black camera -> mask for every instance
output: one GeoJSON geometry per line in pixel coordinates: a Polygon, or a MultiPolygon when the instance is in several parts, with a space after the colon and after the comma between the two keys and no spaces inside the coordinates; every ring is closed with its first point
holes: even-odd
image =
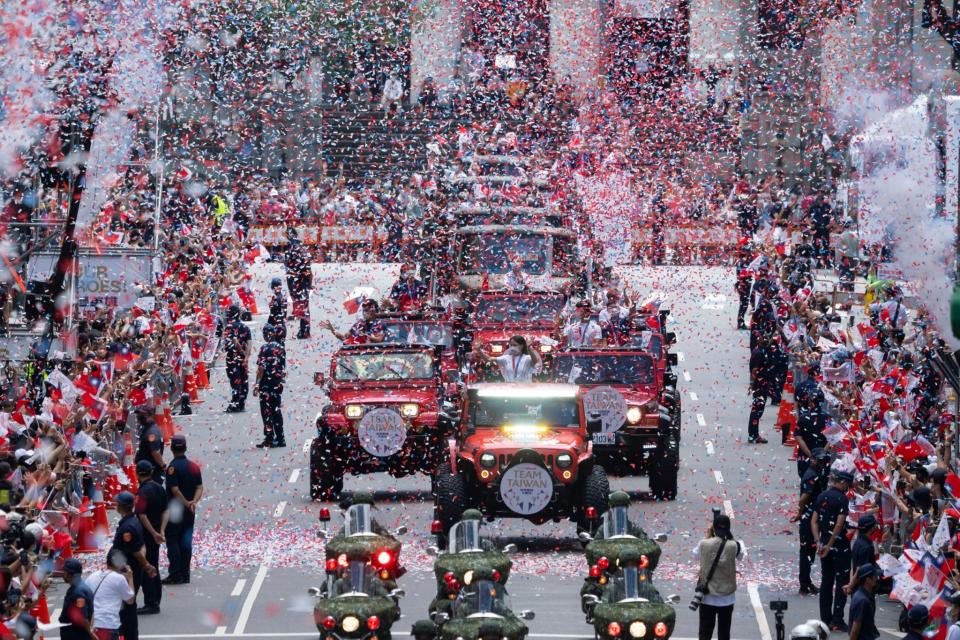
{"type": "Polygon", "coordinates": [[[775,600],[770,602],[770,610],[776,613],[780,613],[784,612],[788,610],[788,602],[783,600],[775,600]]]}
{"type": "Polygon", "coordinates": [[[689,605],[689,609],[692,611],[697,611],[701,605],[703,599],[706,594],[702,589],[698,586],[692,599],[689,605]]]}

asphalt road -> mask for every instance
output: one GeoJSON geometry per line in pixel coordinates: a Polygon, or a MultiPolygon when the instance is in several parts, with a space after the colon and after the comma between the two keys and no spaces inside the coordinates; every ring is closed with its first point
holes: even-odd
{"type": "MultiPolygon", "coordinates": [[[[244,414],[223,414],[228,392],[222,367],[213,370],[213,386],[191,417],[175,418],[190,442],[188,455],[203,464],[205,496],[199,512],[192,584],[165,588],[161,615],[140,618],[141,637],[156,639],[227,637],[317,637],[307,588],[322,583],[322,542],[317,538],[319,505],[309,500],[307,445],[314,432],[313,418],[327,399],[312,382],[314,372],[326,369],[336,341],[316,324],[327,317],[342,329],[351,323],[341,303],[355,286],[370,286],[383,293],[397,276],[398,265],[363,264],[347,265],[313,265],[318,292],[312,296],[313,338],[287,341],[289,376],[283,400],[288,449],[263,451],[252,447],[262,437],[257,402],[251,397],[244,414]]],[[[710,522],[712,508],[722,509],[732,517],[734,535],[745,543],[749,558],[742,564],[732,634],[739,640],[776,638],[774,618],[767,604],[776,598],[788,601],[787,629],[817,615],[817,598],[797,596],[796,527],[790,523],[798,481],[796,468],[772,427],[777,412],[768,408],[762,425],[769,445],[747,445],[747,333],[734,330],[736,306],[732,273],[725,268],[627,268],[624,280],[637,291],[662,290],[672,313],[670,329],[678,334],[679,386],[683,394],[683,429],[680,492],[676,502],[657,503],[644,498],[646,478],[611,478],[611,487],[629,490],[638,498],[631,510],[648,531],[669,534],[654,581],[662,593],[681,595],[675,639],[696,637],[697,615],[685,607],[693,592],[696,568],[692,550],[710,522]]],[[[571,522],[535,526],[517,519],[486,524],[488,534],[520,546],[508,587],[516,607],[533,609],[538,617],[529,624],[533,638],[590,638],[594,635],[580,613],[578,592],[586,566],[571,522]]],[[[409,572],[399,581],[407,594],[394,635],[406,635],[414,621],[424,616],[432,591],[432,559],[426,555],[432,511],[428,479],[420,475],[398,479],[381,474],[346,479],[345,490],[375,490],[381,522],[388,526],[407,525],[402,558],[409,572]]],[[[278,264],[258,265],[254,280],[261,312],[266,312],[267,280],[282,271],[278,264]]],[[[894,630],[899,605],[880,599],[879,627],[894,630]]],[[[265,314],[253,321],[257,341],[265,314]]],[[[62,588],[52,596],[51,608],[59,607],[62,588]]],[[[88,562],[102,562],[102,556],[87,555],[88,562]]]]}

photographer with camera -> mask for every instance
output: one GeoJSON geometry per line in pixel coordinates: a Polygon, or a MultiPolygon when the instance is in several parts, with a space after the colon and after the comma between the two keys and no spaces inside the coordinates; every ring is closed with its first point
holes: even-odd
{"type": "Polygon", "coordinates": [[[746,549],[742,543],[734,539],[730,530],[730,517],[715,512],[712,526],[708,528],[706,538],[700,541],[694,551],[698,558],[700,564],[695,595],[690,604],[690,609],[695,611],[699,609],[699,627],[698,640],[711,640],[716,626],[718,640],[729,640],[737,585],[736,581],[737,561],[746,558],[746,549]]]}
{"type": "Polygon", "coordinates": [[[85,583],[93,593],[93,630],[99,640],[119,640],[121,624],[120,613],[124,604],[130,605],[135,603],[133,572],[122,550],[113,546],[107,553],[105,569],[92,572],[86,579],[85,583]]]}

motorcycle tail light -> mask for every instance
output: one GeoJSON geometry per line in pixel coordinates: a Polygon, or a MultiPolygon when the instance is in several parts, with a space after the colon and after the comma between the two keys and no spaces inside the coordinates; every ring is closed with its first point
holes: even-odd
{"type": "Polygon", "coordinates": [[[455,581],[455,575],[453,572],[449,571],[445,573],[443,578],[445,582],[449,585],[455,581]]]}
{"type": "Polygon", "coordinates": [[[656,637],[661,638],[666,637],[668,632],[668,626],[663,622],[658,622],[654,628],[654,633],[656,637]]]}
{"type": "Polygon", "coordinates": [[[322,621],[322,625],[325,629],[330,630],[334,629],[336,625],[336,621],[334,617],[330,616],[326,616],[322,621]]]}
{"type": "Polygon", "coordinates": [[[380,625],[380,619],[376,616],[370,616],[367,620],[366,624],[368,629],[372,631],[379,629],[380,625]]]}
{"type": "Polygon", "coordinates": [[[597,565],[600,570],[606,570],[609,566],[609,561],[607,557],[602,557],[597,560],[597,565]]]}
{"type": "Polygon", "coordinates": [[[337,570],[338,564],[336,559],[331,558],[326,561],[326,569],[329,573],[337,570]]]}
{"type": "Polygon", "coordinates": [[[440,535],[442,532],[442,523],[438,520],[432,520],[430,531],[432,535],[440,535]]]}
{"type": "Polygon", "coordinates": [[[641,555],[639,563],[639,567],[642,569],[647,569],[649,566],[649,559],[647,555],[641,555]]]}
{"type": "Polygon", "coordinates": [[[592,578],[597,578],[601,575],[601,571],[599,567],[596,565],[594,565],[590,567],[589,572],[589,576],[592,578]]]}
{"type": "Polygon", "coordinates": [[[495,582],[499,582],[501,579],[501,574],[498,570],[494,570],[493,575],[493,577],[495,582]]]}
{"type": "Polygon", "coordinates": [[[456,580],[452,580],[448,585],[452,591],[459,591],[461,587],[460,582],[456,580]]]}
{"type": "Polygon", "coordinates": [[[598,515],[595,507],[589,505],[585,511],[586,518],[592,520],[596,519],[598,515]]]}
{"type": "Polygon", "coordinates": [[[621,631],[621,627],[619,623],[614,621],[614,622],[609,623],[607,629],[608,635],[615,637],[619,636],[621,631]]]}
{"type": "Polygon", "coordinates": [[[389,571],[385,569],[381,571],[379,575],[381,579],[381,580],[385,580],[389,579],[390,575],[389,571]]]}
{"type": "Polygon", "coordinates": [[[377,563],[381,566],[385,566],[389,565],[392,561],[392,556],[390,552],[386,550],[381,550],[376,557],[377,563]]]}

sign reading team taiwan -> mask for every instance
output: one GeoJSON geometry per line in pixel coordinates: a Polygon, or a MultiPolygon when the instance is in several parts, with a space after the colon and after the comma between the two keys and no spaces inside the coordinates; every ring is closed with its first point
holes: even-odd
{"type": "Polygon", "coordinates": [[[521,515],[530,515],[538,513],[548,505],[552,497],[553,489],[553,483],[550,473],[541,466],[530,463],[520,463],[506,470],[501,477],[500,490],[504,504],[512,511],[521,515]]]}
{"type": "Polygon", "coordinates": [[[379,457],[386,457],[398,452],[402,447],[406,438],[407,432],[403,419],[396,411],[384,408],[370,410],[364,415],[359,424],[357,434],[362,447],[372,455],[379,457]]]}
{"type": "Polygon", "coordinates": [[[615,432],[623,426],[628,409],[627,404],[622,394],[614,388],[606,386],[589,389],[583,396],[584,410],[589,420],[600,420],[602,427],[601,432],[606,433],[615,432]]]}

